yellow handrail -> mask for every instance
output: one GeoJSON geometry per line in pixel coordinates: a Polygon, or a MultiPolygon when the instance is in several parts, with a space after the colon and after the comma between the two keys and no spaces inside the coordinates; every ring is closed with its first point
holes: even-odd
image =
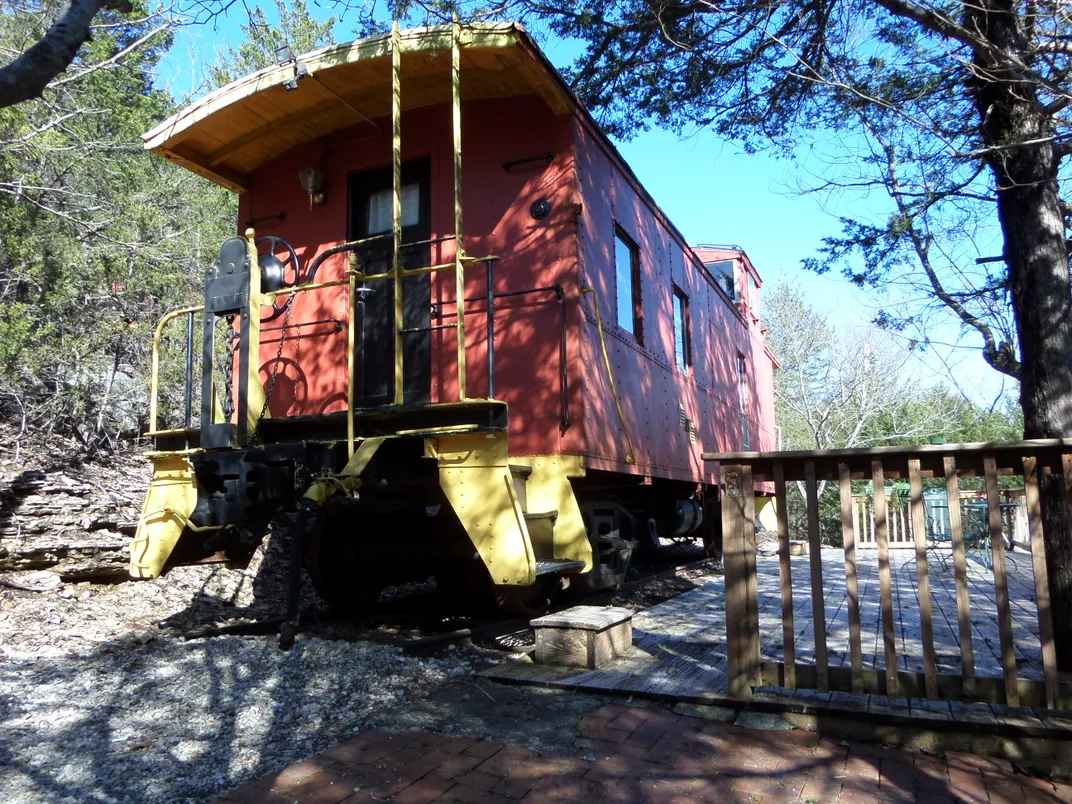
{"type": "Polygon", "coordinates": [[[635,464],[635,454],[632,440],[626,422],[615,384],[611,365],[605,341],[604,333],[598,306],[598,300],[594,289],[586,286],[582,288],[582,293],[592,294],[593,306],[602,349],[603,356],[612,393],[628,447],[628,454],[624,461],[628,464],[635,464]]]}
{"type": "Polygon", "coordinates": [[[159,348],[164,326],[170,321],[179,316],[201,311],[205,308],[201,305],[176,309],[165,314],[158,323],[153,340],[150,397],[150,432],[157,432],[158,395],[159,348]]]}

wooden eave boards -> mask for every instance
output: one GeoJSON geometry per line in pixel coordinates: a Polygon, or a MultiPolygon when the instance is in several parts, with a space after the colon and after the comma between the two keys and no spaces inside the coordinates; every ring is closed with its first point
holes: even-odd
{"type": "MultiPolygon", "coordinates": [[[[299,57],[311,75],[299,81],[297,90],[287,91],[282,84],[296,74],[293,62],[269,67],[238,80],[202,98],[143,135],[144,147],[238,193],[248,189],[247,174],[293,147],[355,125],[365,124],[372,132],[375,120],[387,117],[391,111],[390,34],[386,34],[326,48],[299,57]]],[[[461,100],[540,95],[556,115],[573,112],[574,102],[556,76],[551,76],[522,27],[514,24],[479,24],[461,28],[461,100]]],[[[404,30],[401,35],[403,110],[450,102],[451,26],[404,30]]]]}

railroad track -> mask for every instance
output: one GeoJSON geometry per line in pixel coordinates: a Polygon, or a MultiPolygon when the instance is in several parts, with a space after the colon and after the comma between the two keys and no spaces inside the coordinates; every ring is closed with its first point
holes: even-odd
{"type": "MultiPolygon", "coordinates": [[[[354,618],[339,609],[308,608],[302,612],[299,633],[314,634],[347,641],[369,641],[393,645],[417,654],[437,652],[453,645],[483,644],[503,650],[523,652],[535,642],[528,618],[488,619],[459,615],[436,620],[429,616],[428,611],[441,611],[442,601],[437,593],[426,591],[380,602],[370,613],[354,618]]],[[[577,605],[606,605],[652,585],[676,578],[685,579],[690,575],[716,571],[715,562],[705,557],[678,563],[672,552],[677,548],[669,548],[665,556],[653,555],[641,564],[641,575],[626,582],[615,590],[604,590],[552,605],[551,612],[577,605]]],[[[266,635],[278,632],[285,619],[281,616],[206,626],[182,632],[185,639],[200,639],[226,635],[266,635]]],[[[665,600],[680,592],[666,595],[665,600]]]]}

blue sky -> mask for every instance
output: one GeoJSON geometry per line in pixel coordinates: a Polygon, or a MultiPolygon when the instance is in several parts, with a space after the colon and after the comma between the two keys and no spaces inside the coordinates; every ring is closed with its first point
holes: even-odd
{"type": "MultiPolygon", "coordinates": [[[[721,141],[707,130],[685,138],[654,128],[616,145],[647,189],[690,243],[734,243],[744,248],[770,291],[783,281],[801,290],[812,306],[838,327],[864,327],[884,301],[875,291],[860,291],[838,275],[819,276],[802,268],[800,260],[814,256],[824,236],[839,234],[838,210],[851,206],[858,213],[861,204],[878,212],[885,209],[886,199],[831,196],[802,196],[792,192],[800,168],[795,162],[762,154],[744,154],[732,143],[721,141]]],[[[240,41],[245,11],[236,3],[215,27],[197,26],[180,30],[170,54],[160,66],[160,83],[183,95],[199,84],[196,77],[226,49],[219,43],[240,41]]],[[[986,365],[977,349],[933,349],[920,357],[919,379],[924,386],[947,381],[952,371],[961,390],[978,404],[990,405],[1003,388],[1002,377],[986,365]]],[[[574,44],[541,37],[546,54],[557,67],[567,66],[578,51],[574,44]]],[[[936,340],[976,345],[979,339],[963,334],[952,320],[935,332],[936,340]]],[[[336,39],[346,41],[349,29],[345,20],[336,27],[336,39]]],[[[311,6],[315,17],[326,18],[329,14],[311,6]]]]}

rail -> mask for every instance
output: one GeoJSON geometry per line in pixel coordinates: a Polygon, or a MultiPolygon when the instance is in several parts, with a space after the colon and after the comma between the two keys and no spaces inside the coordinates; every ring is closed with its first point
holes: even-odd
{"type": "MultiPolygon", "coordinates": [[[[569,403],[567,352],[568,336],[568,306],[566,294],[560,285],[544,286],[492,294],[490,304],[488,295],[465,298],[465,303],[486,302],[485,311],[488,323],[488,360],[489,398],[495,398],[494,329],[494,300],[551,292],[555,294],[560,306],[559,374],[560,394],[560,432],[565,433],[572,424],[569,403]]],[[[493,286],[492,263],[488,263],[487,286],[490,290],[493,286]]],[[[443,300],[440,305],[455,305],[455,300],[443,300]]]]}
{"type": "Polygon", "coordinates": [[[704,453],[703,460],[718,464],[721,478],[729,681],[732,693],[747,698],[754,685],[773,682],[784,687],[952,700],[975,699],[1014,706],[1031,705],[1059,708],[1069,689],[1059,684],[1045,549],[1045,528],[1057,526],[1043,521],[1041,497],[1061,493],[1065,510],[1072,512],[1072,440],[1054,439],[999,443],[794,452],[704,453]],[[830,661],[818,487],[823,480],[837,486],[840,499],[840,536],[842,541],[849,669],[830,661]],[[936,649],[931,583],[939,569],[929,564],[923,484],[943,486],[948,503],[949,546],[952,554],[956,608],[948,627],[956,631],[956,646],[946,644],[940,668],[936,649]],[[891,578],[888,479],[909,480],[908,503],[918,597],[919,639],[899,638],[901,624],[910,632],[915,624],[895,621],[891,578]],[[854,482],[872,485],[881,620],[873,669],[865,669],[856,550],[860,534],[859,520],[854,514],[854,482]],[[768,633],[762,659],[755,526],[756,496],[767,494],[773,484],[781,605],[781,657],[777,656],[777,639],[768,633]],[[1002,476],[1022,476],[1029,535],[1031,579],[1035,601],[1016,599],[1017,625],[1013,623],[999,481],[1002,476]],[[803,484],[812,620],[808,633],[814,637],[814,665],[798,663],[794,617],[794,585],[786,491],[789,481],[803,484]],[[987,527],[992,555],[993,595],[969,595],[965,529],[961,514],[961,478],[983,478],[987,527]],[[1001,679],[977,676],[971,607],[981,616],[996,618],[1001,679]],[[1014,635],[1020,639],[1037,624],[1043,683],[1019,673],[1014,635]],[[913,672],[908,662],[921,660],[924,673],[913,672]],[[910,644],[923,655],[901,655],[910,644]],[[945,655],[959,646],[959,657],[945,655]]]}

